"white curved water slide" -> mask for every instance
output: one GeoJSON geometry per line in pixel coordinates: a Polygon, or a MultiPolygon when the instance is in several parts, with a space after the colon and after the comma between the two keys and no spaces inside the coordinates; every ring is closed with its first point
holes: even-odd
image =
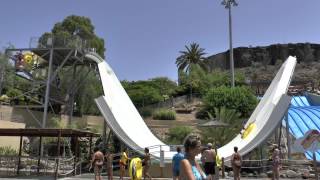
{"type": "MultiPolygon", "coordinates": [[[[151,147],[150,152],[154,158],[160,159],[160,149],[165,152],[163,157],[166,162],[171,161],[172,157],[176,152],[174,151],[170,151],[170,147],[157,138],[150,130],[147,126],[119,81],[114,72],[105,60],[95,53],[87,53],[85,58],[95,61],[98,65],[99,71],[104,92],[104,95],[96,99],[97,105],[105,119],[107,124],[118,137],[129,147],[142,154],[145,147],[151,147]]],[[[250,125],[254,125],[254,127],[248,134],[246,138],[242,138],[240,134],[227,144],[218,149],[219,156],[225,158],[225,162],[228,163],[233,153],[233,147],[237,146],[241,155],[247,154],[270,136],[274,130],[280,123],[289,106],[291,98],[286,95],[296,63],[296,58],[290,56],[282,65],[263,97],[247,122],[245,126],[247,129],[250,125]]]]}

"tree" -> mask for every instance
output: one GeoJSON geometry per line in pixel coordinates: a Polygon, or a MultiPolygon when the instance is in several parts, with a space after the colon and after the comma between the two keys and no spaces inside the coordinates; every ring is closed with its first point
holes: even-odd
{"type": "Polygon", "coordinates": [[[163,100],[163,98],[160,93],[159,89],[157,89],[151,85],[150,81],[142,81],[132,82],[124,81],[123,84],[122,84],[130,98],[137,108],[142,107],[143,107],[146,105],[153,104],[159,102],[163,100]]]}
{"type": "Polygon", "coordinates": [[[249,88],[242,86],[238,86],[233,88],[222,86],[221,87],[213,88],[209,90],[203,99],[204,105],[204,110],[209,112],[214,115],[215,114],[214,109],[217,108],[225,107],[229,109],[234,109],[238,113],[240,113],[241,117],[248,117],[249,115],[255,107],[257,103],[257,99],[249,88]]]}
{"type": "Polygon", "coordinates": [[[188,75],[186,72],[180,70],[179,75],[179,80],[180,92],[183,92],[183,94],[189,94],[187,93],[198,94],[204,92],[205,92],[209,85],[208,82],[208,74],[197,64],[191,64],[189,70],[190,68],[190,71],[188,75]]]}
{"type": "Polygon", "coordinates": [[[173,81],[166,77],[158,77],[150,79],[151,86],[152,86],[157,89],[158,89],[160,94],[164,99],[165,100],[174,94],[176,90],[177,86],[177,84],[173,81]]]}
{"type": "Polygon", "coordinates": [[[169,129],[168,136],[166,139],[166,142],[169,144],[182,144],[184,139],[188,135],[192,132],[192,128],[187,126],[176,126],[178,127],[173,127],[169,129]]]}
{"type": "MultiPolygon", "coordinates": [[[[210,128],[201,128],[201,134],[203,138],[203,142],[205,143],[210,142],[215,142],[216,145],[220,145],[221,146],[232,140],[236,134],[240,132],[242,123],[240,119],[239,118],[240,114],[235,111],[237,110],[232,109],[228,109],[224,107],[220,107],[222,108],[214,108],[215,115],[217,120],[227,124],[229,125],[226,127],[220,127],[214,128],[208,127],[210,128]]],[[[209,113],[210,119],[212,119],[212,117],[211,113],[209,113]]]]}
{"type": "MultiPolygon", "coordinates": [[[[99,114],[99,111],[94,102],[94,98],[95,98],[102,94],[102,88],[100,80],[96,72],[92,71],[92,68],[83,66],[80,68],[76,68],[76,73],[77,77],[78,78],[74,79],[73,72],[70,68],[63,68],[59,73],[59,81],[61,94],[65,95],[65,99],[72,98],[70,101],[74,101],[76,104],[74,108],[75,109],[71,109],[72,105],[70,103],[67,107],[67,111],[65,113],[69,111],[77,111],[78,115],[87,114],[99,114]],[[74,81],[73,85],[71,85],[70,81],[74,81]]],[[[96,35],[94,31],[95,30],[94,26],[89,18],[81,16],[72,15],[67,17],[62,21],[55,24],[51,31],[52,32],[47,32],[42,35],[39,40],[39,47],[47,47],[49,38],[53,37],[53,47],[76,48],[95,48],[97,53],[104,58],[105,47],[104,40],[96,35]]]]}
{"type": "Polygon", "coordinates": [[[63,69],[59,74],[60,78],[60,82],[61,94],[70,94],[72,88],[76,93],[74,99],[76,103],[76,110],[79,115],[84,114],[99,115],[100,111],[95,104],[94,99],[100,96],[103,92],[101,83],[97,72],[93,71],[91,67],[83,66],[81,68],[77,68],[75,74],[78,74],[78,78],[74,79],[73,72],[70,68],[63,69]],[[74,80],[73,84],[69,83],[74,80]]]}
{"type": "Polygon", "coordinates": [[[165,77],[157,77],[152,79],[144,81],[131,81],[133,82],[125,81],[121,81],[122,85],[128,94],[134,104],[138,107],[143,107],[143,106],[152,104],[160,102],[165,100],[172,96],[176,93],[177,86],[175,82],[165,77]]]}
{"type": "Polygon", "coordinates": [[[72,15],[67,17],[61,22],[56,23],[53,28],[51,32],[47,32],[42,35],[39,40],[39,44],[46,46],[48,38],[52,36],[54,37],[54,46],[62,47],[60,46],[74,47],[74,45],[78,43],[79,38],[85,42],[86,46],[92,48],[96,48],[97,53],[102,57],[104,57],[105,48],[104,44],[104,40],[96,35],[94,31],[94,27],[92,24],[90,19],[86,17],[80,16],[72,15]]]}
{"type": "MultiPolygon", "coordinates": [[[[4,53],[0,52],[0,96],[8,91],[8,89],[12,88],[13,85],[12,84],[13,82],[15,77],[13,64],[9,62],[9,60],[8,56],[12,55],[10,54],[6,54],[8,55],[7,57],[4,53]]],[[[9,45],[8,48],[15,48],[11,45],[9,45]]]]}
{"type": "Polygon", "coordinates": [[[178,70],[181,70],[186,72],[189,73],[190,68],[192,64],[197,64],[202,68],[205,70],[207,70],[208,69],[205,63],[204,62],[205,57],[203,56],[207,53],[204,52],[204,49],[199,47],[199,44],[195,43],[191,43],[190,46],[185,46],[186,50],[187,51],[180,51],[180,55],[181,54],[176,60],[176,62],[175,62],[178,68],[178,70]]]}

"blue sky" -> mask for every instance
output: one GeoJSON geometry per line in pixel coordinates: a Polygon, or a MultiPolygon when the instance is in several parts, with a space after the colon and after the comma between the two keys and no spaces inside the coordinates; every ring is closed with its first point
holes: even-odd
{"type": "MultiPolygon", "coordinates": [[[[0,8],[0,47],[5,47],[9,41],[17,48],[29,47],[30,37],[40,37],[43,32],[51,31],[54,24],[62,20],[67,16],[72,14],[89,17],[95,27],[96,34],[105,40],[107,50],[106,55],[107,60],[121,80],[144,80],[156,77],[165,76],[173,80],[177,80],[177,69],[174,61],[179,55],[179,50],[184,50],[184,46],[196,41],[210,55],[228,50],[228,20],[227,11],[221,4],[221,0],[2,0],[0,8]]],[[[233,9],[233,41],[234,47],[245,46],[262,46],[276,43],[303,42],[320,43],[320,25],[319,21],[320,13],[320,0],[238,0],[239,6],[233,9]]]]}

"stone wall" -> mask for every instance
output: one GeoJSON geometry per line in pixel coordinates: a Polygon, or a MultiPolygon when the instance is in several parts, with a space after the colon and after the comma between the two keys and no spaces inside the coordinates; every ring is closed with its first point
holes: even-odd
{"type": "MultiPolygon", "coordinates": [[[[36,128],[41,127],[43,112],[39,111],[32,110],[28,110],[25,108],[4,105],[0,105],[0,121],[14,122],[19,123],[24,123],[26,128],[30,128],[32,127],[36,128]]],[[[78,122],[84,125],[85,126],[94,127],[98,126],[103,127],[103,123],[104,119],[102,116],[94,116],[87,115],[80,117],[72,117],[72,122],[78,122]]],[[[65,115],[58,115],[61,119],[63,124],[65,125],[69,122],[68,121],[69,116],[65,115]]],[[[48,120],[49,122],[51,118],[58,116],[51,113],[48,113],[48,120]]],[[[1,129],[1,125],[0,123],[0,127],[1,129]]]]}
{"type": "MultiPolygon", "coordinates": [[[[0,147],[7,147],[9,146],[14,149],[18,151],[19,149],[20,137],[14,137],[0,136],[0,147]]],[[[25,128],[25,124],[23,123],[9,122],[11,121],[4,121],[0,120],[0,128],[25,128]]]]}

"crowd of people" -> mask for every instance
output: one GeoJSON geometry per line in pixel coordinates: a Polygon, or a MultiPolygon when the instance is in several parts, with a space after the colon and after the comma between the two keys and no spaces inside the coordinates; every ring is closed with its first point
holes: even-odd
{"type": "MultiPolygon", "coordinates": [[[[94,150],[91,161],[90,162],[89,170],[93,169],[93,171],[95,175],[95,180],[102,180],[102,171],[105,165],[106,173],[107,171],[108,180],[113,180],[113,170],[114,154],[113,154],[109,151],[104,150],[100,151],[98,147],[95,147],[94,150]]],[[[128,155],[129,155],[129,151],[130,150],[126,149],[121,153],[119,163],[120,172],[119,173],[120,180],[123,180],[125,175],[126,175],[126,167],[127,167],[130,160],[131,160],[128,155]]],[[[149,170],[151,163],[151,156],[148,148],[143,149],[145,153],[144,157],[141,162],[141,166],[143,167],[143,175],[144,179],[149,178],[147,179],[152,179],[151,175],[149,174],[149,170]]]]}
{"type": "MultiPolygon", "coordinates": [[[[219,178],[219,158],[216,151],[211,143],[208,143],[205,147],[201,145],[201,141],[199,136],[195,135],[190,135],[186,137],[184,144],[184,154],[181,147],[177,147],[177,153],[173,156],[172,161],[172,174],[174,180],[213,180],[219,178]],[[195,158],[201,153],[201,159],[200,164],[195,158]]],[[[94,148],[94,153],[92,157],[91,164],[90,168],[93,168],[95,175],[95,180],[101,180],[101,173],[104,165],[105,165],[109,180],[113,180],[113,154],[110,152],[101,151],[100,152],[98,148],[94,148]]],[[[234,147],[234,152],[231,157],[231,164],[233,172],[234,180],[240,180],[240,174],[242,163],[242,157],[238,151],[238,147],[234,147]]],[[[272,149],[272,155],[273,179],[279,179],[280,161],[280,151],[275,144],[272,149]]],[[[152,179],[149,171],[151,164],[151,156],[148,148],[144,148],[145,155],[141,161],[143,179],[152,179]]],[[[119,162],[120,172],[120,180],[122,180],[125,175],[125,170],[127,165],[130,160],[128,153],[128,149],[126,149],[121,153],[119,162]]]]}

